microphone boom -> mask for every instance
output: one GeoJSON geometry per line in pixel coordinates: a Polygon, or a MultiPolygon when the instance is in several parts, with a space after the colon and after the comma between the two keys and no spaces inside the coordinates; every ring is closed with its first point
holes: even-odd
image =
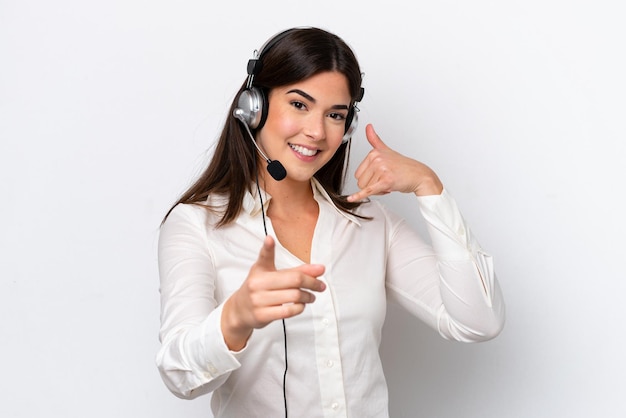
{"type": "Polygon", "coordinates": [[[261,156],[266,160],[267,164],[267,170],[270,175],[277,181],[283,180],[286,176],[286,170],[282,164],[277,160],[270,160],[257,144],[243,115],[243,110],[238,108],[234,110],[233,115],[243,124],[245,129],[250,137],[255,147],[261,156]]]}

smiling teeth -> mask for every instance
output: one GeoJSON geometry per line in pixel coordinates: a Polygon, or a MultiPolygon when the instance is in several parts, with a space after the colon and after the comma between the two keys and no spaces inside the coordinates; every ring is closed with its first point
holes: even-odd
{"type": "Polygon", "coordinates": [[[290,144],[290,147],[295,151],[305,156],[314,156],[317,152],[317,150],[313,150],[297,145],[290,144]]]}

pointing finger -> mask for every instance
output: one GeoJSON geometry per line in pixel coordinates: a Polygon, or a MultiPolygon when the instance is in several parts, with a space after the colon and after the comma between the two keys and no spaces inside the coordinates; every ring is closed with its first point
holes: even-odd
{"type": "Polygon", "coordinates": [[[275,243],[272,237],[268,235],[265,238],[257,260],[256,265],[267,271],[275,271],[276,269],[274,261],[275,257],[275,243]]]}

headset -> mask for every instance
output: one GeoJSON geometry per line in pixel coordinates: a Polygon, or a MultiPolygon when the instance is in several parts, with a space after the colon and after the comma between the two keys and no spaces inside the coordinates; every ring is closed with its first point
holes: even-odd
{"type": "MultiPolygon", "coordinates": [[[[262,70],[262,58],[269,50],[293,31],[305,28],[291,28],[276,34],[265,43],[258,52],[254,51],[254,57],[248,61],[247,68],[248,77],[245,90],[241,92],[237,100],[237,107],[233,113],[236,118],[242,121],[247,128],[252,129],[258,129],[262,128],[266,121],[268,110],[268,101],[263,90],[253,85],[254,77],[262,70]]],[[[346,125],[342,143],[348,142],[358,126],[358,120],[356,103],[361,101],[365,90],[361,87],[357,97],[350,107],[346,120],[346,125]]]]}

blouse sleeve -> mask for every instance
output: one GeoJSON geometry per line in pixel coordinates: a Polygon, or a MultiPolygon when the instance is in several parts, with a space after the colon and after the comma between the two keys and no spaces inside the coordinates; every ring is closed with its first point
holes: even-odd
{"type": "Polygon", "coordinates": [[[492,257],[481,248],[459,211],[453,198],[445,189],[441,195],[418,197],[421,212],[425,220],[432,246],[426,244],[412,228],[407,227],[405,221],[395,216],[391,217],[390,247],[387,269],[387,287],[389,296],[410,312],[438,331],[442,337],[463,342],[477,342],[492,339],[500,333],[504,325],[505,311],[502,294],[494,270],[492,257]]]}
{"type": "Polygon", "coordinates": [[[216,279],[214,268],[206,234],[207,230],[201,208],[189,205],[178,205],[170,214],[160,230],[158,246],[158,261],[160,281],[161,309],[161,326],[159,336],[161,345],[156,358],[157,366],[164,382],[171,392],[182,398],[193,398],[201,394],[211,392],[224,383],[231,371],[241,366],[235,353],[228,350],[221,332],[220,320],[222,305],[218,305],[214,296],[216,279]]]}

